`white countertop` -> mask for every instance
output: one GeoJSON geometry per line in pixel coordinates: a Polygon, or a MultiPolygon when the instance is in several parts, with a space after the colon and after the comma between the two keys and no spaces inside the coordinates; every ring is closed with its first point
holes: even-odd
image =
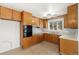
{"type": "Polygon", "coordinates": [[[74,36],[70,37],[72,36],[62,36],[58,37],[61,38],[71,40],[78,41],[76,37],[74,36]]]}

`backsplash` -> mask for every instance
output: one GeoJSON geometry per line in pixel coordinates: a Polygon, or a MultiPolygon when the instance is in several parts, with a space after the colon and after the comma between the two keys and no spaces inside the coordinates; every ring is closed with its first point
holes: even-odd
{"type": "Polygon", "coordinates": [[[76,38],[77,40],[78,30],[79,29],[73,29],[65,28],[61,31],[53,31],[45,29],[44,28],[44,32],[55,34],[65,36],[65,37],[76,38]]]}
{"type": "Polygon", "coordinates": [[[62,32],[62,34],[69,35],[77,35],[78,31],[77,29],[73,29],[65,28],[62,32]]]}
{"type": "Polygon", "coordinates": [[[67,37],[73,38],[77,39],[78,35],[77,37],[78,33],[78,30],[76,29],[65,28],[61,31],[51,31],[47,29],[41,28],[39,28],[33,27],[33,34],[39,34],[46,33],[50,33],[60,35],[67,37]]]}
{"type": "Polygon", "coordinates": [[[39,34],[43,33],[43,29],[41,28],[39,28],[33,27],[33,32],[32,30],[33,34],[39,34]]]}
{"type": "Polygon", "coordinates": [[[76,38],[77,40],[78,30],[76,29],[72,29],[66,28],[62,31],[62,35],[67,37],[76,38]]]}

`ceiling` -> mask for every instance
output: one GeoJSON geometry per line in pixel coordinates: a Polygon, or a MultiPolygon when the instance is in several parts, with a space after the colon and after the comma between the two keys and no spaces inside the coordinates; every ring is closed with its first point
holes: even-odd
{"type": "Polygon", "coordinates": [[[66,13],[67,13],[67,6],[74,4],[72,3],[0,3],[0,5],[14,9],[20,11],[24,11],[22,10],[26,11],[31,12],[33,16],[36,16],[42,18],[47,18],[51,16],[55,16],[62,15],[66,13]]]}

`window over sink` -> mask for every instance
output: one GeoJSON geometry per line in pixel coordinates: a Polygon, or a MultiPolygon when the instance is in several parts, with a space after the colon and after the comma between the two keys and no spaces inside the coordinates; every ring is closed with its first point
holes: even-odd
{"type": "Polygon", "coordinates": [[[64,26],[64,19],[62,18],[58,19],[52,19],[48,21],[48,26],[49,30],[58,31],[59,31],[63,30],[64,26]]]}

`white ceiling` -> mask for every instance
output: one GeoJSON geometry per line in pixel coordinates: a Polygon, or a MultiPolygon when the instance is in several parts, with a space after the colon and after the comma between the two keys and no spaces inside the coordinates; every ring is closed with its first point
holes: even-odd
{"type": "Polygon", "coordinates": [[[50,16],[50,14],[53,16],[61,15],[67,13],[67,6],[71,5],[73,3],[0,3],[0,5],[14,9],[21,11],[24,11],[22,10],[30,12],[34,15],[33,16],[41,17],[42,18],[50,16]]]}

